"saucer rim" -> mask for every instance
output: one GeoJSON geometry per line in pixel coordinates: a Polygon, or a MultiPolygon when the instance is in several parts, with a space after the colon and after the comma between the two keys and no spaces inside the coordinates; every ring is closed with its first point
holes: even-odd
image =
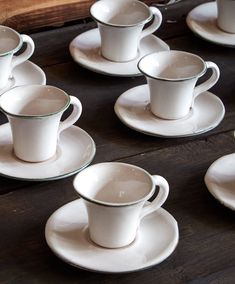
{"type": "Polygon", "coordinates": [[[146,86],[147,88],[147,84],[142,84],[144,85],[139,85],[135,87],[129,89],[122,93],[117,99],[114,106],[114,110],[117,116],[123,124],[127,126],[129,128],[143,134],[154,137],[165,138],[173,138],[171,139],[177,138],[190,137],[199,135],[207,132],[210,131],[219,125],[224,118],[225,114],[225,108],[223,103],[221,99],[217,96],[211,92],[207,91],[203,92],[200,96],[207,93],[208,94],[212,95],[218,102],[220,102],[222,108],[221,119],[216,123],[205,129],[202,129],[199,131],[194,132],[186,134],[178,135],[167,135],[156,133],[151,132],[153,131],[144,131],[144,130],[129,124],[123,119],[118,108],[119,108],[118,104],[118,100],[128,92],[132,90],[132,89],[139,88],[146,86]]]}
{"type": "MultiPolygon", "coordinates": [[[[226,160],[232,156],[235,158],[235,153],[231,153],[223,156],[215,160],[208,168],[204,177],[204,181],[207,188],[210,193],[219,203],[228,208],[231,210],[235,211],[235,193],[234,196],[234,205],[226,201],[221,198],[220,194],[217,193],[214,188],[214,182],[211,177],[211,172],[215,166],[219,163],[221,163],[221,161],[226,160]]],[[[221,186],[217,186],[218,191],[221,192],[221,186]]]]}
{"type": "MultiPolygon", "coordinates": [[[[75,128],[85,135],[89,138],[92,145],[92,153],[88,161],[83,165],[77,169],[63,174],[52,176],[44,178],[31,178],[9,175],[2,173],[1,167],[0,170],[0,176],[16,180],[29,181],[35,182],[40,181],[48,181],[57,180],[71,176],[81,171],[89,165],[93,160],[95,156],[96,152],[96,145],[93,139],[86,131],[79,127],[75,125],[73,125],[68,128],[63,131],[65,131],[70,129],[71,128],[75,128]]],[[[0,125],[0,129],[3,126],[5,126],[10,123],[7,123],[0,125]]]]}
{"type": "MultiPolygon", "coordinates": [[[[216,44],[217,45],[231,48],[235,48],[235,43],[226,43],[220,40],[216,40],[216,37],[210,38],[206,37],[206,35],[207,33],[213,35],[208,31],[203,32],[197,31],[199,30],[194,27],[195,20],[192,17],[192,15],[196,10],[201,8],[202,7],[207,5],[209,6],[216,5],[216,3],[214,2],[207,2],[199,5],[192,9],[188,14],[186,18],[186,22],[188,26],[193,33],[200,38],[205,40],[210,43],[216,44]]],[[[217,27],[216,27],[218,30],[224,34],[229,36],[230,34],[231,33],[227,33],[221,30],[217,27]]],[[[201,26],[203,26],[202,24],[201,26]]],[[[208,18],[209,20],[209,17],[208,18]]]]}
{"type": "MultiPolygon", "coordinates": [[[[43,71],[41,67],[40,67],[36,64],[33,62],[29,60],[27,60],[22,63],[18,65],[13,69],[12,73],[13,73],[13,78],[18,77],[14,75],[15,72],[20,72],[14,70],[21,67],[27,68],[27,65],[31,66],[35,71],[36,72],[40,75],[40,82],[34,83],[32,84],[45,85],[46,85],[47,80],[45,72],[43,71]]],[[[4,93],[12,89],[13,88],[21,86],[23,86],[26,84],[15,84],[14,82],[14,84],[8,87],[7,86],[1,89],[0,90],[0,96],[4,93]]],[[[31,84],[33,83],[29,82],[25,85],[31,84]]],[[[25,72],[25,73],[27,77],[27,72],[25,72]]]]}
{"type": "MultiPolygon", "coordinates": [[[[42,83],[39,84],[41,85],[46,85],[47,80],[45,72],[42,70],[42,68],[33,62],[29,60],[26,60],[26,62],[30,63],[36,70],[37,68],[38,73],[40,73],[42,77],[42,83]]],[[[19,86],[18,84],[17,86],[19,86]]]]}
{"type": "MultiPolygon", "coordinates": [[[[53,242],[49,236],[50,224],[51,221],[56,214],[64,209],[64,207],[70,206],[77,203],[79,208],[79,204],[83,202],[83,201],[80,197],[63,205],[54,211],[50,216],[47,221],[45,226],[44,233],[45,239],[48,246],[54,255],[66,263],[76,268],[95,273],[114,274],[122,274],[135,272],[145,270],[160,264],[165,260],[172,255],[178,245],[179,241],[179,228],[178,223],[172,214],[171,214],[165,209],[161,207],[156,211],[150,214],[156,214],[159,209],[168,219],[171,219],[171,226],[174,227],[174,236],[172,237],[171,244],[170,248],[167,254],[161,257],[157,262],[153,262],[148,265],[143,266],[142,264],[140,268],[127,269],[125,270],[123,269],[118,271],[116,270],[114,271],[110,269],[101,269],[89,268],[88,266],[84,266],[76,264],[57,252],[55,248],[54,248],[52,244],[53,242]]],[[[123,248],[108,249],[98,246],[100,250],[107,251],[107,250],[112,251],[116,251],[123,248]]]]}
{"type": "MultiPolygon", "coordinates": [[[[77,57],[74,54],[73,48],[74,49],[79,50],[81,50],[76,47],[75,42],[79,36],[83,35],[92,31],[97,30],[98,33],[98,28],[93,28],[81,33],[74,38],[72,40],[69,45],[69,51],[71,56],[76,63],[86,69],[99,74],[106,75],[113,77],[121,77],[125,78],[132,77],[139,77],[144,75],[137,69],[136,72],[121,74],[123,73],[111,72],[113,73],[100,69],[101,68],[98,69],[93,67],[89,64],[85,64],[84,62],[78,61],[77,57]]],[[[155,34],[151,34],[146,37],[150,37],[158,39],[161,43],[165,45],[166,49],[166,50],[170,50],[170,46],[164,41],[160,38],[154,35],[155,34]]],[[[112,62],[112,64],[127,64],[128,62],[132,62],[136,60],[137,60],[136,58],[127,62],[116,62],[108,61],[108,60],[104,58],[104,60],[107,60],[108,62],[112,62]]],[[[138,60],[140,60],[141,56],[139,56],[138,55],[138,60]]],[[[144,39],[143,37],[142,41],[144,39]]]]}

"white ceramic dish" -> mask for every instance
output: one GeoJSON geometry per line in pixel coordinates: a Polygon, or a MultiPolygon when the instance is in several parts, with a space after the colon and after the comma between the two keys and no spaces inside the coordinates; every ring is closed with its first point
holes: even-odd
{"type": "Polygon", "coordinates": [[[225,110],[223,103],[218,97],[209,92],[205,92],[195,99],[194,108],[187,116],[181,119],[173,120],[167,120],[161,119],[153,115],[149,107],[149,91],[147,85],[141,85],[128,90],[123,93],[117,100],[114,108],[117,115],[121,121],[129,127],[137,131],[144,133],[148,135],[166,137],[180,137],[197,135],[208,131],[216,127],[220,123],[224,116],[225,110]]]}
{"type": "Polygon", "coordinates": [[[53,252],[61,259],[69,264],[83,269],[108,273],[117,273],[130,272],[143,269],[157,264],[166,259],[175,249],[179,239],[178,226],[176,220],[165,210],[161,208],[144,218],[140,226],[137,237],[133,243],[128,246],[118,249],[107,249],[96,245],[89,239],[87,225],[87,215],[83,201],[79,199],[65,205],[52,214],[46,224],[45,233],[46,241],[53,252]]]}
{"type": "Polygon", "coordinates": [[[77,36],[70,44],[69,49],[72,56],[75,62],[88,69],[95,72],[108,75],[117,76],[137,76],[141,75],[141,74],[137,67],[137,64],[140,58],[148,53],[166,50],[169,50],[169,46],[165,42],[153,35],[148,36],[142,39],[140,43],[140,47],[138,55],[136,59],[126,62],[113,62],[108,60],[101,56],[100,51],[100,43],[101,45],[100,35],[98,29],[96,28],[83,33],[77,36]]]}
{"type": "Polygon", "coordinates": [[[215,161],[209,168],[206,173],[205,178],[205,182],[208,189],[211,194],[220,202],[225,206],[235,211],[235,153],[233,153],[222,157],[215,161]]]}
{"type": "Polygon", "coordinates": [[[41,68],[32,62],[30,61],[25,61],[25,62],[15,67],[13,70],[12,78],[8,80],[8,82],[6,86],[2,89],[0,89],[0,94],[14,87],[24,85],[32,84],[36,84],[45,85],[46,83],[46,78],[45,74],[41,68]]]}
{"type": "Polygon", "coordinates": [[[208,41],[218,44],[230,47],[235,47],[235,34],[225,32],[218,28],[216,21],[217,19],[217,9],[216,2],[209,2],[200,5],[193,9],[188,15],[186,19],[187,24],[192,31],[197,35],[208,41]]]}
{"type": "Polygon", "coordinates": [[[92,160],[95,154],[96,148],[93,140],[85,131],[78,127],[72,126],[61,133],[56,155],[50,159],[44,162],[33,163],[25,162],[17,158],[16,157],[13,152],[12,139],[9,122],[0,126],[0,174],[7,177],[26,180],[38,181],[60,179],[72,175],[86,167],[92,160]]]}

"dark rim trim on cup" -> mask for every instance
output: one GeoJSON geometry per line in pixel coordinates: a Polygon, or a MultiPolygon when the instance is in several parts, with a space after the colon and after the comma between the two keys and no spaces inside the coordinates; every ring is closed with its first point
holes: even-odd
{"type": "Polygon", "coordinates": [[[156,187],[155,183],[153,180],[152,176],[145,170],[137,166],[130,164],[118,162],[103,162],[105,163],[100,163],[92,165],[85,169],[81,172],[76,175],[73,181],[73,185],[76,191],[81,198],[85,200],[94,204],[95,204],[107,207],[123,207],[132,206],[145,200],[147,201],[148,199],[152,197],[155,191],[155,187],[156,187]],[[152,182],[152,186],[148,194],[144,197],[139,199],[132,202],[121,203],[116,203],[106,202],[90,198],[80,193],[77,189],[76,184],[75,186],[77,176],[88,169],[92,168],[90,167],[95,167],[98,165],[105,165],[105,164],[109,165],[110,164],[124,165],[129,167],[137,169],[146,174],[152,182]]]}
{"type": "Polygon", "coordinates": [[[120,28],[126,28],[133,27],[141,25],[145,25],[147,23],[152,20],[153,16],[153,14],[151,10],[149,9],[148,5],[147,5],[144,3],[139,1],[135,1],[135,2],[139,2],[142,6],[144,6],[148,9],[150,14],[148,18],[140,22],[134,23],[136,24],[123,25],[113,24],[105,22],[102,21],[98,19],[92,14],[91,10],[93,5],[96,5],[97,2],[96,2],[91,6],[90,11],[90,16],[97,22],[103,25],[108,26],[120,28]]]}
{"type": "Polygon", "coordinates": [[[137,67],[141,73],[147,77],[157,80],[164,81],[178,82],[183,81],[189,80],[203,76],[206,72],[207,71],[207,67],[204,60],[199,56],[192,53],[182,51],[174,50],[170,50],[168,51],[163,51],[151,53],[146,55],[141,58],[137,64],[137,67]],[[156,77],[149,74],[143,71],[140,66],[141,61],[146,57],[156,54],[166,53],[170,53],[173,52],[188,54],[191,56],[197,57],[203,64],[204,66],[203,70],[197,74],[189,77],[179,78],[171,79],[173,78],[156,77]]]}
{"type": "Polygon", "coordinates": [[[0,104],[0,110],[7,115],[11,116],[12,117],[16,117],[24,119],[32,119],[32,118],[36,119],[40,119],[51,116],[55,115],[64,111],[69,107],[71,101],[70,97],[66,92],[59,88],[49,85],[26,85],[24,86],[17,86],[3,93],[0,97],[0,103],[1,101],[1,97],[3,97],[6,93],[16,89],[28,87],[32,87],[49,88],[56,89],[62,92],[67,97],[67,101],[65,105],[58,110],[57,111],[46,114],[40,115],[32,115],[14,114],[10,112],[9,112],[2,108],[1,103],[0,104]]]}
{"type": "Polygon", "coordinates": [[[17,46],[11,50],[3,53],[0,53],[0,57],[3,57],[13,53],[13,54],[20,50],[20,48],[21,48],[23,44],[23,40],[21,36],[18,32],[11,28],[6,26],[0,25],[0,29],[6,29],[10,30],[18,36],[19,40],[19,42],[17,46]]]}

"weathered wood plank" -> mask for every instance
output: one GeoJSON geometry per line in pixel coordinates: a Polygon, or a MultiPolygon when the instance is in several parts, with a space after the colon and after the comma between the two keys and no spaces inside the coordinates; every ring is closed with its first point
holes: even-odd
{"type": "Polygon", "coordinates": [[[58,0],[54,1],[50,0],[36,1],[25,0],[21,1],[11,0],[7,1],[1,0],[0,3],[1,16],[0,17],[0,23],[14,28],[19,31],[23,31],[32,30],[38,28],[52,26],[60,26],[67,22],[84,18],[89,16],[89,6],[96,0],[58,0]]]}

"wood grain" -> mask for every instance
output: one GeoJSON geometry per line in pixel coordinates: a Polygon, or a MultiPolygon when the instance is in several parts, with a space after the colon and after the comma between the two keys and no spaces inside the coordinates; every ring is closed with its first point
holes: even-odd
{"type": "Polygon", "coordinates": [[[9,26],[18,30],[19,31],[31,31],[39,28],[51,26],[60,26],[67,22],[85,18],[89,16],[89,6],[96,0],[58,0],[54,1],[50,0],[37,1],[25,0],[20,1],[14,0],[4,1],[6,0],[1,0],[0,3],[0,23],[9,26]]]}

